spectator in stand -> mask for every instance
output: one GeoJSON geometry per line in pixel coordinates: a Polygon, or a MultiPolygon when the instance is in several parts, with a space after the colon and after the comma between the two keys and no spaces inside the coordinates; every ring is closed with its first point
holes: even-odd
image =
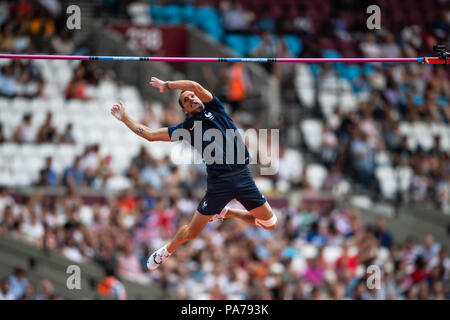
{"type": "Polygon", "coordinates": [[[333,131],[328,127],[324,124],[322,131],[321,155],[322,161],[328,168],[337,162],[338,152],[338,141],[337,137],[333,131]]]}
{"type": "Polygon", "coordinates": [[[373,32],[366,32],[365,39],[360,45],[360,49],[364,57],[378,58],[383,56],[383,52],[380,46],[376,41],[376,40],[375,36],[373,32]]]}
{"type": "Polygon", "coordinates": [[[138,1],[131,2],[127,7],[127,12],[130,17],[131,17],[131,21],[133,24],[140,25],[148,25],[152,23],[152,21],[150,13],[150,6],[148,2],[144,0],[136,0],[138,1]]]}
{"type": "Polygon", "coordinates": [[[432,185],[432,180],[425,174],[425,170],[418,163],[417,165],[414,169],[414,176],[412,180],[411,189],[413,199],[418,202],[427,200],[429,195],[430,190],[432,185]]]}
{"type": "Polygon", "coordinates": [[[413,285],[421,282],[426,279],[429,275],[429,273],[426,269],[426,263],[425,259],[421,256],[418,256],[415,261],[415,267],[413,271],[410,276],[413,285]]]}
{"type": "Polygon", "coordinates": [[[121,197],[119,197],[117,201],[118,207],[128,213],[133,212],[137,207],[137,200],[133,193],[131,189],[126,189],[123,193],[121,197]]]}
{"type": "Polygon", "coordinates": [[[118,259],[118,271],[120,276],[128,279],[138,281],[142,280],[142,276],[143,274],[140,263],[137,256],[134,252],[133,248],[132,243],[128,241],[127,243],[123,244],[119,250],[118,259]]]}
{"type": "Polygon", "coordinates": [[[227,32],[245,31],[249,29],[250,25],[247,15],[242,6],[240,2],[236,0],[232,0],[231,2],[227,1],[223,1],[220,5],[222,13],[223,26],[227,32]]]}
{"type": "Polygon", "coordinates": [[[373,147],[369,144],[369,136],[365,133],[359,130],[355,130],[354,133],[355,135],[351,145],[351,151],[352,161],[353,167],[358,176],[359,181],[366,187],[368,187],[372,184],[375,166],[375,155],[373,147]]]}
{"type": "MultiPolygon", "coordinates": [[[[277,57],[279,50],[279,41],[277,37],[273,34],[269,32],[264,32],[261,38],[261,42],[250,54],[251,56],[256,57],[268,57],[266,58],[277,57]]],[[[273,68],[273,63],[267,63],[262,65],[271,73],[273,68]]]]}
{"type": "Polygon", "coordinates": [[[152,167],[156,162],[151,156],[146,147],[142,146],[138,154],[132,158],[130,165],[127,170],[127,176],[132,179],[135,185],[139,186],[144,182],[140,179],[144,178],[147,179],[146,177],[142,177],[144,168],[150,165],[150,170],[149,175],[153,175],[152,167]]]}
{"type": "Polygon", "coordinates": [[[0,144],[6,142],[6,138],[3,131],[3,124],[4,123],[0,122],[0,144]]]}
{"type": "Polygon", "coordinates": [[[10,285],[11,287],[10,292],[14,298],[15,300],[19,300],[23,298],[26,294],[26,291],[29,284],[29,281],[25,270],[19,267],[15,267],[17,268],[14,268],[13,273],[9,278],[10,285]]]}
{"type": "Polygon", "coordinates": [[[64,171],[62,179],[62,184],[65,186],[75,187],[79,186],[78,187],[83,185],[85,181],[85,176],[84,172],[81,168],[81,160],[80,156],[76,156],[72,165],[66,168],[64,171]]]}
{"type": "Polygon", "coordinates": [[[75,46],[71,38],[71,36],[68,29],[64,28],[60,30],[58,30],[56,35],[52,38],[51,43],[52,48],[55,54],[62,55],[71,55],[75,50],[75,46]]]}
{"type": "Polygon", "coordinates": [[[116,274],[118,268],[117,253],[113,247],[113,244],[110,242],[102,241],[99,245],[98,251],[93,258],[93,261],[97,263],[104,271],[107,274],[116,274]]]}
{"type": "Polygon", "coordinates": [[[87,75],[86,68],[84,65],[80,64],[78,68],[75,70],[74,75],[72,79],[69,83],[66,89],[65,94],[67,100],[72,99],[79,99],[84,101],[88,101],[94,99],[86,93],[86,90],[88,83],[85,78],[87,75]]]}
{"type": "Polygon", "coordinates": [[[52,167],[52,161],[53,161],[51,156],[46,157],[46,163],[45,167],[41,170],[41,177],[45,178],[44,179],[43,181],[38,181],[38,185],[49,186],[53,186],[51,187],[57,186],[58,182],[57,175],[55,171],[52,167]]]}
{"type": "Polygon", "coordinates": [[[104,298],[108,298],[118,300],[127,300],[127,295],[126,290],[122,283],[115,277],[111,275],[109,275],[103,279],[101,283],[97,286],[97,292],[100,296],[104,298]]]}
{"type": "Polygon", "coordinates": [[[37,134],[31,122],[32,116],[30,113],[26,113],[28,114],[25,114],[22,121],[16,130],[13,137],[13,141],[19,143],[32,143],[36,141],[37,134]]]}
{"type": "Polygon", "coordinates": [[[343,177],[340,170],[338,165],[332,165],[329,169],[323,183],[323,190],[328,191],[337,192],[337,188],[339,187],[343,180],[343,177]]]}
{"type": "Polygon", "coordinates": [[[294,23],[294,28],[302,34],[308,36],[312,35],[314,32],[314,27],[312,19],[310,17],[307,7],[306,8],[304,4],[299,4],[298,7],[298,16],[294,18],[293,25],[294,23]]]}
{"type": "Polygon", "coordinates": [[[60,136],[59,138],[59,142],[65,144],[74,144],[75,142],[75,140],[73,132],[73,125],[72,123],[68,123],[64,131],[60,136]]]}
{"type": "Polygon", "coordinates": [[[256,21],[255,26],[258,31],[265,32],[275,32],[276,26],[276,22],[272,15],[271,11],[268,7],[264,7],[260,18],[256,21]]]}
{"type": "Polygon", "coordinates": [[[393,243],[393,237],[391,233],[387,229],[386,222],[386,218],[382,217],[378,217],[376,221],[376,225],[375,227],[374,234],[378,241],[380,245],[380,246],[385,247],[389,249],[392,247],[393,243]]]}
{"type": "Polygon", "coordinates": [[[244,64],[242,63],[233,63],[227,71],[227,93],[226,98],[231,107],[233,112],[240,110],[245,109],[245,101],[248,95],[251,90],[251,84],[250,80],[249,75],[244,64]]]}
{"type": "Polygon", "coordinates": [[[323,267],[318,263],[318,259],[316,258],[311,258],[313,259],[309,259],[307,263],[307,267],[303,276],[307,282],[318,286],[322,284],[324,279],[324,273],[325,271],[323,267]]]}
{"type": "Polygon", "coordinates": [[[15,298],[11,291],[11,287],[10,282],[8,278],[4,278],[0,280],[0,300],[15,300],[15,298]]]}
{"type": "Polygon", "coordinates": [[[82,156],[81,157],[81,161],[80,165],[82,170],[95,172],[97,169],[99,165],[100,158],[99,151],[99,147],[98,143],[93,145],[86,146],[86,147],[82,156]]]}
{"type": "Polygon", "coordinates": [[[55,294],[55,290],[52,283],[48,279],[44,279],[41,283],[41,293],[34,299],[37,300],[54,300],[58,299],[57,295],[55,294]]]}
{"type": "Polygon", "coordinates": [[[52,143],[57,142],[58,135],[57,134],[56,128],[52,123],[52,116],[53,116],[51,112],[48,112],[45,121],[40,128],[37,135],[37,139],[36,142],[41,143],[52,143]]]}
{"type": "Polygon", "coordinates": [[[42,6],[37,6],[33,12],[33,16],[29,22],[29,29],[26,34],[31,36],[32,45],[36,50],[41,51],[49,51],[50,47],[51,38],[55,33],[56,26],[55,25],[55,21],[51,13],[42,6]]]}
{"type": "Polygon", "coordinates": [[[439,253],[440,249],[440,244],[435,242],[434,236],[430,234],[426,235],[424,240],[424,244],[421,248],[421,250],[420,255],[426,260],[430,260],[435,257],[439,253]]]}
{"type": "Polygon", "coordinates": [[[42,79],[37,79],[32,76],[30,69],[25,68],[20,75],[17,80],[16,85],[16,95],[27,98],[33,98],[38,97],[42,93],[43,87],[43,83],[42,79]]]}
{"type": "Polygon", "coordinates": [[[111,155],[106,155],[100,159],[98,168],[96,173],[98,177],[98,183],[96,186],[97,188],[101,188],[105,186],[107,184],[108,180],[114,176],[114,174],[111,168],[111,162],[112,158],[111,155]]]}
{"type": "Polygon", "coordinates": [[[401,56],[401,50],[399,46],[395,41],[395,36],[391,33],[387,33],[385,36],[384,42],[381,46],[382,53],[383,57],[390,58],[395,58],[401,56]]]}
{"type": "Polygon", "coordinates": [[[10,15],[10,7],[8,1],[4,0],[2,0],[0,3],[0,25],[4,25],[5,21],[7,21],[10,15]]]}

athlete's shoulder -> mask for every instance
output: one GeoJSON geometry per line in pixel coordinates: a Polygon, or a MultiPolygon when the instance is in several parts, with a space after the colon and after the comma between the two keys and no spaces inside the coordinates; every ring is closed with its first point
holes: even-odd
{"type": "Polygon", "coordinates": [[[213,95],[212,100],[208,102],[204,103],[206,109],[207,108],[215,108],[224,109],[224,106],[222,102],[217,96],[213,95]]]}

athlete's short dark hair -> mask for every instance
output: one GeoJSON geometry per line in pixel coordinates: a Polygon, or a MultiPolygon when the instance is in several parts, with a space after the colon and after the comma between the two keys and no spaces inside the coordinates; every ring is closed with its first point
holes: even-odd
{"type": "Polygon", "coordinates": [[[183,93],[187,90],[182,90],[180,94],[178,102],[182,110],[184,107],[182,103],[181,98],[182,93],[183,93]]]}

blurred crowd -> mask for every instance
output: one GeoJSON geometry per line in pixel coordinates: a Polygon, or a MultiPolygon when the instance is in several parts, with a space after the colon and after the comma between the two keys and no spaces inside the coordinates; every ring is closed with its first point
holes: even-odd
{"type": "Polygon", "coordinates": [[[66,18],[62,12],[61,3],[56,0],[48,0],[32,1],[28,0],[6,1],[4,0],[0,2],[0,51],[11,53],[29,53],[44,52],[60,54],[72,54],[74,50],[74,45],[71,39],[69,30],[65,28],[66,18]]]}
{"type": "MultiPolygon", "coordinates": [[[[449,106],[450,82],[445,69],[440,67],[395,64],[375,66],[372,71],[351,80],[355,94],[366,95],[364,101],[359,102],[357,110],[342,110],[338,104],[329,114],[321,115],[323,122],[322,145],[319,156],[323,164],[330,168],[337,166],[337,170],[345,174],[371,191],[373,196],[381,196],[379,181],[376,176],[377,169],[386,166],[401,174],[402,170],[412,176],[403,183],[398,183],[393,198],[397,201],[407,201],[434,202],[439,209],[449,213],[450,185],[450,176],[448,136],[447,128],[450,120],[449,106]],[[419,133],[412,130],[404,130],[406,126],[411,127],[423,124],[423,131],[419,133]]],[[[324,67],[318,78],[339,79],[338,71],[324,67]]],[[[372,50],[382,51],[384,44],[372,44],[372,50]]],[[[400,51],[400,46],[393,44],[396,49],[400,51]]],[[[374,55],[368,52],[367,56],[374,55]]]]}
{"type": "Polygon", "coordinates": [[[12,142],[21,144],[24,143],[51,143],[74,144],[75,140],[73,134],[73,127],[71,123],[67,124],[63,132],[59,132],[53,122],[53,116],[52,112],[48,112],[44,121],[37,129],[33,124],[33,113],[25,113],[22,120],[14,132],[11,141],[5,138],[0,142],[12,142]]]}
{"type": "Polygon", "coordinates": [[[60,300],[60,298],[55,290],[52,282],[47,279],[42,280],[39,286],[35,286],[30,280],[26,271],[26,270],[16,266],[13,270],[11,275],[0,278],[0,300],[60,300]]]}
{"type": "MultiPolygon", "coordinates": [[[[39,285],[35,285],[33,280],[31,280],[27,271],[20,267],[14,267],[10,275],[0,278],[0,300],[62,300],[63,298],[58,292],[51,281],[47,279],[44,279],[39,282],[39,285]]],[[[114,276],[108,275],[102,278],[98,284],[94,283],[95,299],[104,299],[127,300],[127,294],[123,284],[114,276]]]]}
{"type": "Polygon", "coordinates": [[[40,96],[42,93],[44,82],[41,74],[39,68],[34,64],[29,61],[14,60],[7,65],[1,67],[0,72],[0,96],[9,98],[20,97],[31,99],[40,96]]]}
{"type": "MultiPolygon", "coordinates": [[[[159,192],[151,188],[144,194],[138,195],[128,190],[105,203],[86,206],[79,195],[71,191],[63,196],[49,197],[37,194],[15,202],[8,190],[2,189],[0,195],[0,233],[31,243],[41,248],[55,250],[75,262],[93,261],[103,268],[106,275],[120,281],[121,278],[163,288],[183,298],[210,299],[361,299],[366,300],[389,299],[450,299],[450,259],[447,255],[447,248],[428,234],[422,239],[410,237],[401,242],[397,241],[388,229],[386,219],[380,216],[374,225],[363,225],[358,210],[341,206],[318,205],[305,202],[298,208],[276,210],[282,224],[274,233],[251,226],[234,219],[209,224],[198,238],[184,245],[155,272],[147,273],[146,262],[149,254],[173,235],[177,227],[188,222],[196,205],[192,198],[177,193],[176,189],[159,192]],[[376,268],[380,278],[372,277],[376,268]]],[[[2,297],[18,297],[12,288],[14,281],[2,281],[2,297]]]]}
{"type": "Polygon", "coordinates": [[[39,175],[33,184],[38,187],[52,187],[63,186],[70,189],[74,189],[86,187],[94,189],[99,189],[104,187],[108,181],[114,174],[110,166],[111,160],[111,155],[102,156],[99,152],[99,145],[95,144],[86,146],[84,150],[80,155],[76,155],[73,161],[73,163],[68,166],[58,175],[53,166],[53,158],[49,155],[45,160],[45,166],[39,171],[39,175]]]}

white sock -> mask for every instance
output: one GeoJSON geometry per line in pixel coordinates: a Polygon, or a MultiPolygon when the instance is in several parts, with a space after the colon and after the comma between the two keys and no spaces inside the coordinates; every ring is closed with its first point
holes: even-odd
{"type": "Polygon", "coordinates": [[[225,206],[222,210],[221,215],[223,211],[223,215],[224,217],[230,208],[227,206],[225,206]]]}
{"type": "Polygon", "coordinates": [[[174,252],[171,253],[170,254],[167,248],[167,244],[162,248],[164,248],[167,255],[169,256],[174,252]]]}

